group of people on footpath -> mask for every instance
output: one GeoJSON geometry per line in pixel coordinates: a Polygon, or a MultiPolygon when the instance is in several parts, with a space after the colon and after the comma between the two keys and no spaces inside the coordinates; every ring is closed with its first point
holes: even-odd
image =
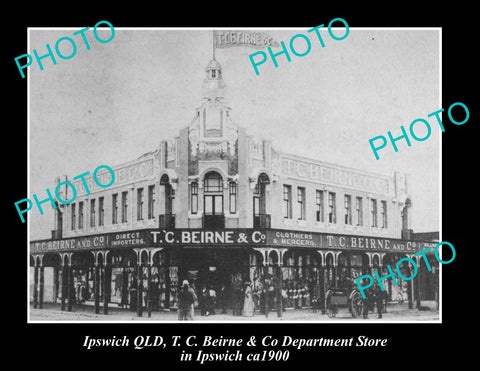
{"type": "MultiPolygon", "coordinates": [[[[195,307],[198,307],[202,316],[209,316],[215,314],[215,308],[218,304],[221,309],[221,313],[226,315],[227,311],[228,295],[224,284],[222,286],[218,296],[212,285],[208,289],[204,284],[198,298],[192,286],[191,288],[187,279],[182,282],[182,287],[178,294],[178,320],[194,320],[195,307]]],[[[270,311],[275,310],[276,306],[276,291],[272,281],[266,280],[263,289],[258,296],[254,295],[251,283],[246,281],[243,288],[239,285],[232,287],[232,293],[233,315],[250,317],[254,316],[256,306],[267,318],[270,311]]],[[[365,290],[365,296],[362,315],[364,319],[368,319],[368,312],[377,307],[378,318],[382,318],[383,308],[383,303],[387,296],[386,291],[382,291],[379,285],[375,284],[374,288],[369,288],[365,290]]],[[[285,304],[287,297],[284,290],[282,290],[282,307],[285,311],[285,304]]]]}
{"type": "MultiPolygon", "coordinates": [[[[181,289],[178,294],[178,320],[194,320],[195,308],[198,308],[201,316],[207,316],[216,315],[215,307],[220,307],[222,314],[226,314],[229,295],[224,284],[218,294],[212,286],[203,285],[198,295],[196,294],[194,289],[189,284],[188,280],[183,280],[181,289]]],[[[240,316],[251,317],[255,315],[255,308],[259,307],[261,312],[267,317],[270,311],[275,310],[275,288],[272,282],[267,280],[265,284],[264,289],[259,297],[255,296],[252,286],[250,282],[246,282],[243,287],[239,284],[233,286],[231,296],[234,316],[240,316]]]]}

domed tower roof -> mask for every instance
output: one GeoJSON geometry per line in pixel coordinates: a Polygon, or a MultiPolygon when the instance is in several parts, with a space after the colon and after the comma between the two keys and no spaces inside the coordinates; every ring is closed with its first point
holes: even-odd
{"type": "Polygon", "coordinates": [[[203,82],[203,89],[202,100],[218,100],[222,101],[226,99],[225,90],[226,86],[223,80],[222,73],[222,68],[219,62],[214,58],[208,63],[205,69],[205,78],[203,82]]]}
{"type": "Polygon", "coordinates": [[[219,70],[223,69],[222,68],[220,64],[216,59],[212,59],[209,63],[205,69],[206,71],[214,69],[219,70]]]}

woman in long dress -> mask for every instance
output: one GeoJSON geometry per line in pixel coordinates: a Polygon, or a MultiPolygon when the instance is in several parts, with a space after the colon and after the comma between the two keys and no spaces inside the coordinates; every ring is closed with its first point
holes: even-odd
{"type": "Polygon", "coordinates": [[[254,307],[253,294],[251,286],[249,282],[247,282],[246,285],[244,295],[244,304],[243,308],[242,315],[245,316],[249,317],[254,315],[254,307]]]}

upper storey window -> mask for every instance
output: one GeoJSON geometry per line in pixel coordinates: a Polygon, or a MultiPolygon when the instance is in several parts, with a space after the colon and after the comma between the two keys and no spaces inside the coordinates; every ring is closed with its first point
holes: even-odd
{"type": "Polygon", "coordinates": [[[206,175],[205,178],[204,186],[205,190],[206,193],[217,192],[222,192],[222,180],[221,176],[217,173],[215,172],[211,172],[206,175]]]}

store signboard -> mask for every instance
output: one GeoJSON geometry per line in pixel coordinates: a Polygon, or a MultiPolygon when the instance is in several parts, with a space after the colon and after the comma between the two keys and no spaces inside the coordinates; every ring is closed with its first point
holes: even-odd
{"type": "Polygon", "coordinates": [[[320,234],[304,232],[283,230],[267,230],[267,245],[286,247],[311,248],[318,248],[322,247],[322,242],[320,234]]]}
{"type": "Polygon", "coordinates": [[[30,242],[30,253],[43,253],[56,251],[57,252],[68,251],[89,250],[105,248],[107,247],[107,239],[105,235],[97,235],[93,236],[87,236],[79,237],[57,240],[49,240],[30,242]]]}
{"type": "Polygon", "coordinates": [[[57,240],[51,240],[35,241],[30,243],[30,253],[37,253],[71,251],[90,250],[109,248],[160,247],[172,246],[189,248],[196,247],[200,248],[221,247],[273,247],[296,248],[367,251],[373,252],[414,253],[430,248],[435,247],[436,243],[432,242],[416,241],[378,237],[306,232],[283,230],[229,229],[214,231],[199,229],[174,229],[170,230],[144,229],[145,230],[129,231],[90,236],[75,237],[57,240]]]}
{"type": "Polygon", "coordinates": [[[388,238],[365,236],[344,235],[336,234],[316,233],[282,230],[268,230],[266,233],[267,239],[266,244],[270,246],[288,247],[295,248],[316,248],[350,250],[359,250],[375,252],[391,252],[414,253],[436,245],[433,243],[388,238]]]}
{"type": "Polygon", "coordinates": [[[195,229],[176,229],[172,230],[163,230],[151,231],[153,245],[167,246],[176,245],[184,247],[217,247],[240,246],[249,246],[264,245],[266,241],[266,235],[264,231],[249,229],[226,229],[214,231],[195,229]]]}
{"type": "Polygon", "coordinates": [[[138,231],[129,231],[125,232],[113,233],[108,235],[108,246],[112,248],[133,247],[139,247],[144,246],[151,245],[151,236],[148,230],[140,230],[138,231]]]}

